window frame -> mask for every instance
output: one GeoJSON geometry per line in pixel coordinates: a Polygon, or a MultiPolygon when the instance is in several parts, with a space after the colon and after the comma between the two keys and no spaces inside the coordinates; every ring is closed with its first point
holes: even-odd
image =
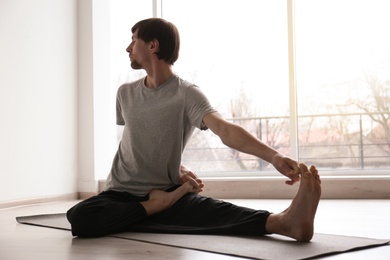
{"type": "MultiPolygon", "coordinates": [[[[288,33],[289,75],[290,103],[290,108],[291,152],[291,157],[298,158],[298,119],[296,97],[295,58],[294,47],[294,28],[293,24],[294,14],[294,0],[287,0],[288,12],[288,33]]],[[[322,178],[327,181],[330,188],[334,185],[338,186],[337,181],[343,180],[343,183],[347,183],[347,190],[340,191],[338,197],[343,197],[342,192],[346,194],[360,186],[356,183],[366,182],[368,180],[375,180],[381,183],[385,183],[390,187],[390,174],[388,170],[331,170],[322,172],[322,178]]],[[[250,181],[255,188],[258,185],[264,185],[264,182],[274,181],[279,182],[283,182],[283,178],[274,171],[268,172],[256,172],[248,173],[234,172],[222,175],[206,175],[200,174],[205,180],[215,184],[220,187],[219,189],[223,194],[223,189],[220,185],[227,181],[241,182],[250,181]]],[[[376,183],[370,181],[366,188],[372,191],[371,197],[390,198],[389,191],[375,191],[376,183]],[[378,194],[373,196],[372,194],[378,194]]],[[[153,8],[152,12],[154,17],[161,17],[163,13],[162,10],[163,0],[152,0],[153,8]]],[[[85,144],[91,147],[98,153],[97,148],[102,149],[102,140],[96,137],[93,144],[85,144]]],[[[276,198],[283,197],[279,191],[270,190],[269,196],[276,198]]],[[[111,101],[103,100],[99,99],[99,104],[94,103],[97,106],[111,104],[111,101]]],[[[245,187],[241,187],[242,196],[249,198],[253,196],[245,192],[245,187]]],[[[95,166],[94,173],[95,182],[102,177],[98,176],[95,166]]],[[[99,15],[108,10],[101,10],[94,14],[98,19],[99,15]]],[[[90,126],[95,132],[99,125],[90,126]]],[[[99,156],[93,158],[96,165],[99,156]]],[[[94,37],[93,44],[100,39],[94,37]]],[[[97,83],[99,75],[96,75],[94,79],[97,83]]],[[[82,111],[90,108],[84,108],[82,107],[78,109],[82,111]]],[[[96,64],[96,60],[91,57],[93,64],[96,64]]],[[[95,110],[94,118],[99,117],[95,110]]],[[[81,181],[88,181],[90,176],[81,181]]],[[[83,90],[83,85],[79,87],[83,90]]],[[[89,93],[93,96],[93,91],[89,93]]],[[[96,89],[95,84],[92,88],[96,89]]],[[[93,98],[96,103],[96,97],[93,98]]],[[[92,34],[93,29],[90,28],[92,34]]],[[[84,141],[80,140],[81,144],[84,141]]]]}

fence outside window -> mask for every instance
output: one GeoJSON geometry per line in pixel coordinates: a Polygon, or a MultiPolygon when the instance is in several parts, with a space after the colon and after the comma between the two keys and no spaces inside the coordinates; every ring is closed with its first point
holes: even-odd
{"type": "MultiPolygon", "coordinates": [[[[316,165],[319,169],[326,170],[336,169],[351,170],[384,169],[390,169],[390,113],[348,113],[350,114],[304,115],[298,117],[298,146],[299,161],[316,165]],[[374,120],[383,114],[384,121],[378,122],[374,120]]],[[[272,166],[256,157],[240,153],[223,145],[218,138],[209,131],[205,133],[197,131],[186,147],[184,154],[183,163],[200,172],[242,172],[265,171],[273,170],[272,166]]],[[[295,148],[290,147],[289,122],[290,118],[286,116],[266,117],[234,118],[229,120],[243,126],[264,142],[286,155],[290,155],[290,150],[295,148]]]]}

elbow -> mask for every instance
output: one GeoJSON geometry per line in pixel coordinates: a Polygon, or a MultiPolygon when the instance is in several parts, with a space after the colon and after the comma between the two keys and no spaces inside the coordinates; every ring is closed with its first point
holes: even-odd
{"type": "Polygon", "coordinates": [[[235,140],[234,142],[236,134],[234,134],[235,129],[240,129],[241,127],[237,125],[231,124],[233,123],[228,123],[218,131],[217,135],[218,135],[222,143],[227,146],[231,148],[235,148],[235,144],[234,146],[235,140]]]}

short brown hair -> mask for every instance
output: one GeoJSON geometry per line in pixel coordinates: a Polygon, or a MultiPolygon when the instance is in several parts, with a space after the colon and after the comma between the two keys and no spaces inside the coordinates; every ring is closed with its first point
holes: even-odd
{"type": "Polygon", "coordinates": [[[159,51],[156,53],[157,57],[172,65],[178,59],[180,46],[180,38],[179,33],[175,25],[163,19],[159,18],[149,18],[138,22],[133,26],[131,30],[133,34],[138,30],[138,38],[146,42],[149,42],[156,39],[159,43],[159,51]]]}

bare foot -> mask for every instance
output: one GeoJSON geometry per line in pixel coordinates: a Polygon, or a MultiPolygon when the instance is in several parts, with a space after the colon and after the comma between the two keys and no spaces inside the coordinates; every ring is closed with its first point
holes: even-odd
{"type": "Polygon", "coordinates": [[[300,164],[299,167],[302,173],[300,186],[298,191],[290,206],[283,212],[276,214],[272,214],[267,218],[266,228],[268,232],[287,236],[302,242],[307,242],[312,239],[314,230],[314,219],[321,194],[321,181],[317,169],[312,165],[309,170],[305,164],[300,164]]]}
{"type": "Polygon", "coordinates": [[[179,187],[175,190],[171,192],[167,192],[162,190],[152,190],[149,194],[149,200],[140,203],[145,209],[148,216],[158,213],[165,210],[169,208],[188,192],[192,192],[196,189],[188,182],[186,182],[179,187]]]}

